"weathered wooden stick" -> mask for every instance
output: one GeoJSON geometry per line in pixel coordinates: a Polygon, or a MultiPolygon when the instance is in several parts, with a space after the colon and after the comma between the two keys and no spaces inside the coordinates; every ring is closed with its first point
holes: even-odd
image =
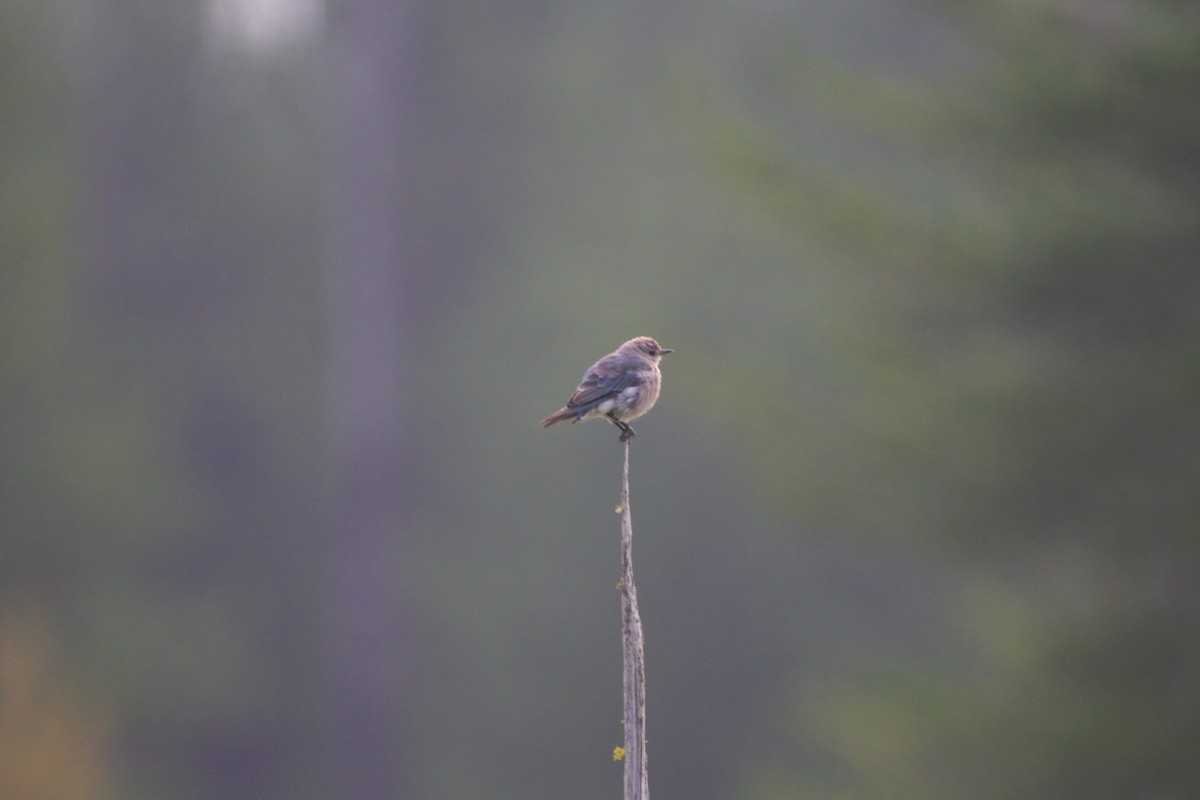
{"type": "Polygon", "coordinates": [[[648,800],[646,751],[644,641],[632,565],[632,527],[629,494],[629,456],[631,442],[626,440],[621,498],[622,558],[621,603],[623,627],[624,739],[624,800],[648,800]]]}

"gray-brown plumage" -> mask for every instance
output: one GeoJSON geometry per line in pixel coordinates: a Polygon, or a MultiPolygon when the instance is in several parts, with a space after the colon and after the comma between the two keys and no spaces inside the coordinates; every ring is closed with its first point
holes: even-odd
{"type": "Polygon", "coordinates": [[[662,356],[674,350],[661,347],[653,338],[642,336],[627,341],[616,350],[600,359],[588,369],[578,387],[565,406],[541,421],[544,428],[569,419],[572,423],[593,418],[606,418],[622,431],[620,442],[627,442],[635,433],[629,422],[645,414],[652,408],[659,396],[661,384],[660,360],[662,356]]]}

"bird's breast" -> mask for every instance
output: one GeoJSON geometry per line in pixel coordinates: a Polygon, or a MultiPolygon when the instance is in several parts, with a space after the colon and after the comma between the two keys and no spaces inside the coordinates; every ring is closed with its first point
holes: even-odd
{"type": "Polygon", "coordinates": [[[639,385],[629,387],[621,391],[617,398],[617,407],[616,414],[622,421],[629,421],[637,418],[648,412],[654,405],[659,395],[660,385],[657,373],[652,378],[639,385]]]}

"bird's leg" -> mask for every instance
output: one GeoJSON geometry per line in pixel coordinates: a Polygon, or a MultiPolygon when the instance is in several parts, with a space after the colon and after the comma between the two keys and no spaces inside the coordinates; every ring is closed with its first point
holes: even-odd
{"type": "Polygon", "coordinates": [[[635,436],[635,431],[630,425],[618,419],[610,413],[606,417],[623,432],[618,440],[623,443],[628,441],[635,436]]]}

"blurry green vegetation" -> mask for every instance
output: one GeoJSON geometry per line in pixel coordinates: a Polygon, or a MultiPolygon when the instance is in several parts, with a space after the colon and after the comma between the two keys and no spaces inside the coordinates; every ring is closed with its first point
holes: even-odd
{"type": "MultiPolygon", "coordinates": [[[[840,77],[851,109],[887,114],[847,114],[822,102],[826,75],[800,82],[793,104],[812,107],[901,143],[913,163],[941,161],[957,180],[913,173],[901,193],[836,177],[854,165],[813,163],[789,154],[769,125],[732,120],[714,153],[721,173],[808,245],[814,237],[843,254],[825,277],[853,292],[859,308],[841,335],[855,399],[835,442],[857,457],[825,461],[852,505],[871,497],[870,508],[827,507],[843,524],[849,513],[883,536],[914,536],[969,560],[992,577],[962,598],[961,617],[976,643],[975,667],[955,677],[895,667],[817,704],[817,735],[844,769],[822,789],[776,777],[762,783],[761,797],[790,797],[801,784],[812,797],[1004,797],[1187,796],[1200,784],[1194,753],[1200,738],[1196,699],[1200,613],[1191,587],[1197,564],[1200,371],[1200,272],[1200,140],[1195,97],[1200,91],[1200,16],[1184,3],[1026,8],[986,2],[965,6],[958,21],[979,46],[975,68],[931,94],[876,104],[877,81],[840,77]],[[1013,600],[989,600],[999,585],[1013,600]]],[[[785,484],[795,476],[778,470],[780,453],[761,479],[785,484]]],[[[793,723],[810,742],[812,718],[793,723]]],[[[811,515],[811,494],[797,512],[811,515]]]]}
{"type": "MultiPolygon", "coordinates": [[[[413,92],[403,140],[371,155],[403,176],[397,207],[380,210],[407,238],[401,341],[363,343],[371,353],[405,352],[405,446],[393,551],[380,558],[404,602],[390,609],[403,648],[396,767],[414,798],[608,797],[620,783],[619,663],[615,436],[594,426],[538,430],[590,360],[633,334],[652,334],[672,348],[661,405],[640,426],[632,473],[648,663],[651,783],[657,793],[706,798],[1191,796],[1200,785],[1196,574],[1199,459],[1200,253],[1200,25],[1189,3],[703,3],[514,5],[411,3],[413,92]]],[[[60,796],[284,799],[328,797],[330,627],[339,625],[327,594],[329,471],[328,220],[331,137],[327,61],[377,0],[330,3],[328,35],[276,52],[241,52],[205,38],[205,4],[107,0],[89,6],[19,0],[0,6],[0,89],[11,112],[0,119],[0,619],[0,692],[0,764],[83,764],[60,796]],[[13,737],[50,719],[61,736],[13,737]]]]}

